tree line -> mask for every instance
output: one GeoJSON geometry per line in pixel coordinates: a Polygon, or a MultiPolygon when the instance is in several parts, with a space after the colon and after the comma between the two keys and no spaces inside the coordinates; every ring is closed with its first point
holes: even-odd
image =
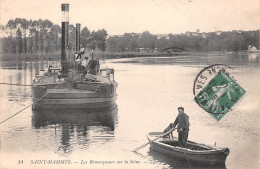
{"type": "MultiPolygon", "coordinates": [[[[107,31],[103,29],[96,31],[91,31],[85,26],[81,31],[81,44],[91,51],[91,49],[111,52],[135,52],[140,51],[141,48],[151,51],[163,51],[163,49],[173,47],[182,48],[187,51],[197,51],[201,52],[214,51],[234,51],[247,50],[249,45],[259,48],[259,30],[251,31],[229,31],[218,34],[214,32],[207,33],[194,35],[190,34],[189,35],[183,34],[166,34],[162,36],[154,35],[147,31],[140,33],[126,33],[122,35],[117,35],[108,37],[107,31]]],[[[1,32],[6,32],[5,36],[0,38],[1,47],[0,52],[3,54],[37,54],[60,53],[61,45],[61,27],[48,20],[28,20],[20,18],[17,18],[13,20],[9,20],[7,24],[1,27],[1,32]]],[[[68,49],[75,53],[76,29],[73,25],[69,25],[69,40],[68,49]]]]}
{"type": "MultiPolygon", "coordinates": [[[[1,27],[1,32],[6,35],[0,38],[0,43],[1,47],[0,52],[3,54],[36,54],[61,53],[61,27],[58,25],[52,23],[51,21],[39,19],[40,20],[28,20],[20,18],[13,19],[9,20],[7,24],[1,27]]],[[[105,43],[107,34],[106,30],[102,29],[97,31],[91,31],[86,27],[84,27],[81,32],[81,44],[86,47],[90,49],[98,49],[102,51],[106,51],[106,47],[105,43]]],[[[76,35],[76,29],[74,25],[69,25],[69,43],[67,49],[71,50],[75,53],[76,35]]]]}
{"type": "Polygon", "coordinates": [[[203,35],[200,33],[195,36],[191,34],[190,35],[182,34],[169,34],[162,37],[159,37],[150,33],[146,31],[140,34],[132,33],[126,33],[122,36],[113,36],[107,39],[107,47],[109,51],[114,52],[137,51],[141,48],[147,49],[150,51],[161,51],[164,49],[174,47],[183,49],[187,51],[207,52],[208,51],[235,51],[248,50],[248,45],[254,46],[258,48],[259,46],[259,30],[254,31],[235,31],[223,32],[220,34],[214,33],[216,32],[204,33],[203,35]]]}

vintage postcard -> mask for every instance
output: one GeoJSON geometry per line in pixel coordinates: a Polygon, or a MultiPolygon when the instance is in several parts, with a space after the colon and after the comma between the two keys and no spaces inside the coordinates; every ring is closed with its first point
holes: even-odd
{"type": "Polygon", "coordinates": [[[260,13],[260,0],[134,0],[130,1],[124,0],[46,0],[42,1],[28,0],[0,0],[0,169],[12,169],[16,168],[27,169],[73,168],[152,169],[177,169],[259,169],[260,165],[260,70],[259,60],[260,13]]]}

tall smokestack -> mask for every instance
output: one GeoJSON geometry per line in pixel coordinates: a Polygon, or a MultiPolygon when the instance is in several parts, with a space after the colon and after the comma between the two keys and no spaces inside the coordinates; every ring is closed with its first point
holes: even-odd
{"type": "Polygon", "coordinates": [[[61,17],[62,27],[62,31],[61,48],[61,61],[65,61],[67,60],[66,57],[66,48],[68,45],[68,34],[69,18],[69,4],[62,4],[61,7],[61,17]]]}
{"type": "Polygon", "coordinates": [[[77,23],[76,26],[76,52],[79,52],[80,50],[80,28],[81,24],[77,23]]]}

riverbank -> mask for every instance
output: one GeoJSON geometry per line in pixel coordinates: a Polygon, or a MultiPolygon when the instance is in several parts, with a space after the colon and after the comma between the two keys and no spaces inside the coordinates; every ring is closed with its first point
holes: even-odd
{"type": "Polygon", "coordinates": [[[115,52],[111,53],[105,52],[107,53],[95,53],[95,55],[97,58],[104,59],[111,59],[124,58],[128,58],[145,57],[157,57],[174,56],[178,56],[187,55],[190,53],[188,52],[183,52],[167,53],[165,52],[161,53],[157,52],[153,53],[145,52],[115,52]]]}
{"type": "MultiPolygon", "coordinates": [[[[94,53],[94,57],[101,59],[112,59],[127,58],[146,57],[158,57],[177,56],[190,55],[197,56],[201,56],[220,55],[226,55],[235,52],[217,51],[214,51],[210,52],[179,52],[165,53],[167,52],[161,53],[137,52],[98,52],[94,53]]],[[[50,58],[53,60],[60,60],[60,53],[55,53],[53,54],[24,54],[18,55],[4,54],[0,54],[0,61],[4,62],[9,61],[32,61],[43,60],[47,60],[50,58]]],[[[70,58],[67,60],[73,60],[73,54],[69,54],[70,58]]],[[[247,51],[242,51],[244,52],[238,52],[240,53],[244,53],[247,51]]]]}
{"type": "MultiPolygon", "coordinates": [[[[143,53],[137,52],[115,52],[111,53],[107,52],[97,52],[99,53],[94,53],[95,57],[99,58],[100,59],[109,59],[126,58],[145,57],[160,57],[178,55],[186,55],[190,53],[185,52],[166,53],[148,53],[141,52],[143,53]]],[[[60,58],[60,54],[58,53],[54,53],[56,54],[23,54],[19,55],[3,54],[0,55],[0,61],[30,61],[43,60],[47,60],[50,58],[53,60],[59,60],[60,58]]],[[[68,60],[73,60],[73,54],[70,54],[70,59],[68,60]]]]}

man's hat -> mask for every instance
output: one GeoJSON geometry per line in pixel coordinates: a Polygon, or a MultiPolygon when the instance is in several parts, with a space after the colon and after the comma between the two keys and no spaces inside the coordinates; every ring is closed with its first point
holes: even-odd
{"type": "Polygon", "coordinates": [[[180,109],[184,110],[184,108],[182,107],[178,107],[178,111],[180,109]]]}

